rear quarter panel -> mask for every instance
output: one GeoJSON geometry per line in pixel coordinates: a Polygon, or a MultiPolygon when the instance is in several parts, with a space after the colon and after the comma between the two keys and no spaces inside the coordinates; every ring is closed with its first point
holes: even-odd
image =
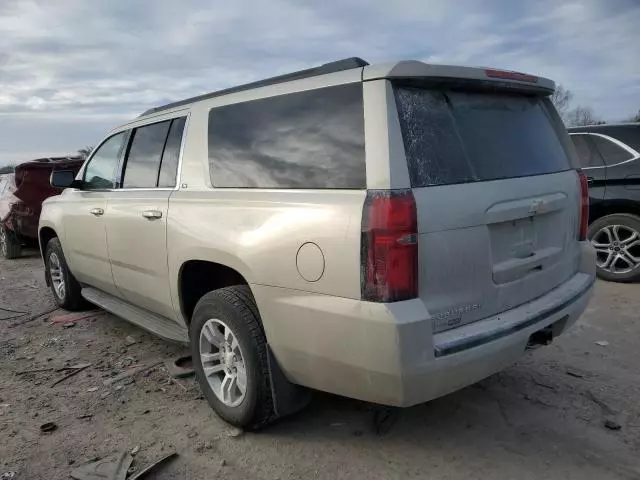
{"type": "Polygon", "coordinates": [[[178,298],[178,277],[181,265],[190,260],[201,260],[219,263],[237,270],[249,283],[351,298],[360,298],[360,238],[362,207],[366,195],[364,191],[329,191],[216,189],[205,191],[179,191],[173,194],[170,201],[168,220],[168,248],[171,282],[174,289],[174,298],[178,298]],[[305,243],[314,243],[320,252],[308,260],[324,263],[320,278],[314,281],[305,280],[298,271],[298,252],[305,243]]]}

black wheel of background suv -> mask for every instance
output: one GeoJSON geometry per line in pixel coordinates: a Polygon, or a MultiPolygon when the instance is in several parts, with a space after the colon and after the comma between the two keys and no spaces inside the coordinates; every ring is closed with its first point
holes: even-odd
{"type": "Polygon", "coordinates": [[[4,259],[14,259],[20,257],[22,248],[21,244],[16,237],[14,233],[10,231],[4,226],[0,224],[0,253],[4,259]]]}
{"type": "Polygon", "coordinates": [[[81,286],[69,270],[67,263],[58,238],[53,238],[48,243],[45,249],[44,262],[45,260],[45,272],[56,303],[62,308],[69,310],[83,310],[88,304],[81,295],[81,286]]]}
{"type": "Polygon", "coordinates": [[[629,214],[613,214],[599,218],[590,225],[588,232],[588,238],[596,249],[597,257],[596,261],[598,277],[608,281],[621,282],[630,282],[640,280],[640,217],[629,214]]]}
{"type": "Polygon", "coordinates": [[[235,426],[250,429],[257,429],[267,424],[272,419],[273,411],[268,364],[266,339],[255,302],[248,286],[243,285],[224,288],[205,294],[196,305],[190,327],[190,341],[196,377],[207,400],[216,413],[227,422],[235,426]]]}

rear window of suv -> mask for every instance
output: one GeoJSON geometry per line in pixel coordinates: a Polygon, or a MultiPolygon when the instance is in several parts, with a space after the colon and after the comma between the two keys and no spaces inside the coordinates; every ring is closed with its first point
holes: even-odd
{"type": "Polygon", "coordinates": [[[492,93],[454,92],[411,87],[395,86],[395,95],[412,187],[420,187],[500,179],[553,173],[570,169],[570,162],[554,125],[554,118],[548,110],[547,101],[540,98],[508,93],[492,93]]]}

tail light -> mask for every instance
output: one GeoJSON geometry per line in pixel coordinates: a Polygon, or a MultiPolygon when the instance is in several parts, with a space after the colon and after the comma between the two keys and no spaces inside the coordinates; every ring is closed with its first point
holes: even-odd
{"type": "Polygon", "coordinates": [[[587,235],[589,216],[589,202],[588,183],[586,175],[582,171],[578,171],[580,186],[580,220],[578,234],[578,240],[583,241],[587,239],[587,235]]]}
{"type": "Polygon", "coordinates": [[[368,192],[363,211],[361,243],[361,287],[363,300],[379,302],[392,302],[410,299],[418,297],[418,245],[416,204],[411,190],[380,190],[368,192]]]}

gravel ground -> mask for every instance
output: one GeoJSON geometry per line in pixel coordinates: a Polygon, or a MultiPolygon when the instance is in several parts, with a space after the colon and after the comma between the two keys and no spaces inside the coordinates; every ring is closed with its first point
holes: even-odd
{"type": "Polygon", "coordinates": [[[640,286],[599,283],[589,309],[579,324],[552,345],[532,352],[515,366],[459,392],[421,406],[394,412],[381,433],[373,425],[376,409],[364,403],[318,393],[308,409],[257,434],[236,431],[215,417],[192,379],[172,381],[163,365],[133,377],[133,381],[106,386],[102,382],[131,366],[156,364],[182,352],[181,347],[161,341],[109,313],[95,312],[71,326],[50,323],[50,316],[65,313],[58,311],[27,322],[33,315],[53,309],[51,295],[44,283],[40,259],[35,251],[16,261],[0,261],[0,309],[0,475],[14,470],[16,479],[67,479],[75,466],[123,449],[139,448],[134,464],[138,470],[165,454],[176,451],[180,457],[146,478],[169,479],[377,479],[427,478],[432,479],[640,479],[640,371],[638,357],[640,286]],[[92,366],[52,387],[52,383],[66,374],[54,369],[87,362],[92,366]],[[42,435],[39,426],[54,421],[58,429],[42,435]],[[27,313],[12,319],[6,309],[27,313]],[[53,368],[43,372],[17,373],[42,368],[53,368]],[[128,335],[138,342],[130,345],[128,335]]]}

